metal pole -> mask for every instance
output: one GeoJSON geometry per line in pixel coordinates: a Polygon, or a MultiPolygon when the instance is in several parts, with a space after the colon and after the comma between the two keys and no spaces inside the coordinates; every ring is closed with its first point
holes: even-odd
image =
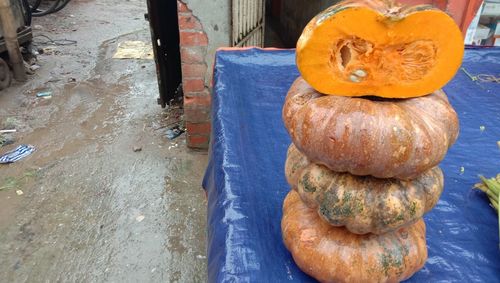
{"type": "Polygon", "coordinates": [[[17,37],[17,33],[15,25],[15,21],[13,13],[11,7],[10,0],[0,0],[0,22],[2,26],[3,32],[3,36],[5,40],[7,50],[9,55],[9,59],[11,63],[13,68],[14,78],[18,81],[26,81],[27,78],[19,45],[17,37]]]}

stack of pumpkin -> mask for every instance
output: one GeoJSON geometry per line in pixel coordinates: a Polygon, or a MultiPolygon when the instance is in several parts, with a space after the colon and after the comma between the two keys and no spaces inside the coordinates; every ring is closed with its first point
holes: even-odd
{"type": "Polygon", "coordinates": [[[438,165],[458,136],[458,117],[441,88],[452,78],[460,66],[463,53],[462,36],[457,26],[447,14],[428,6],[405,7],[383,1],[346,1],[331,7],[314,18],[305,29],[297,44],[297,64],[301,75],[290,88],[283,110],[283,119],[293,142],[289,149],[285,168],[287,180],[292,189],[284,201],[282,227],[283,238],[297,265],[305,272],[322,282],[396,282],[409,278],[424,265],[427,258],[425,226],[422,216],[436,205],[443,190],[443,174],[438,165]]]}

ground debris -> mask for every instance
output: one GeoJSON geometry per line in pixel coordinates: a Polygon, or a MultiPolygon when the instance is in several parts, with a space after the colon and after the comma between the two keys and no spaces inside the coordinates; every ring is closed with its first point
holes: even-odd
{"type": "Polygon", "coordinates": [[[6,135],[1,135],[0,133],[0,147],[6,146],[12,144],[13,144],[17,141],[15,139],[11,137],[6,135]]]}
{"type": "Polygon", "coordinates": [[[51,97],[52,95],[52,91],[41,91],[42,92],[38,92],[36,95],[36,97],[51,97]]]}
{"type": "Polygon", "coordinates": [[[25,144],[22,144],[13,150],[4,154],[0,156],[0,164],[4,164],[13,163],[22,159],[33,153],[36,150],[34,146],[25,144]]]}
{"type": "Polygon", "coordinates": [[[36,64],[32,64],[34,65],[30,65],[29,69],[32,71],[35,71],[41,68],[41,66],[36,64]]]}
{"type": "Polygon", "coordinates": [[[117,50],[113,58],[116,59],[154,59],[153,54],[152,45],[142,41],[123,41],[118,44],[117,50]]]}
{"type": "Polygon", "coordinates": [[[185,129],[183,129],[178,125],[166,130],[166,135],[169,140],[172,140],[176,138],[181,135],[181,134],[185,132],[185,129]]]}

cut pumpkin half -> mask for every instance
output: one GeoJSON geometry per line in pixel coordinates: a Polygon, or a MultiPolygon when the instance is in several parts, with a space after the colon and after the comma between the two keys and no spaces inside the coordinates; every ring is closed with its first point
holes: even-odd
{"type": "Polygon", "coordinates": [[[318,15],[307,25],[297,43],[296,58],[298,68],[302,76],[313,88],[324,94],[348,96],[362,96],[371,95],[390,98],[403,98],[423,96],[443,87],[455,74],[460,66],[464,50],[463,40],[461,32],[451,17],[442,11],[427,5],[405,7],[387,1],[374,0],[370,1],[344,1],[327,9],[318,15]]]}

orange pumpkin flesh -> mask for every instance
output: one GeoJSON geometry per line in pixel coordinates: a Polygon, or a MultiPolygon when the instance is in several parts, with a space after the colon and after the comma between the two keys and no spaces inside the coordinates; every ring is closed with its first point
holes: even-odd
{"type": "Polygon", "coordinates": [[[463,40],[460,30],[451,17],[439,10],[428,6],[418,6],[407,8],[391,5],[379,0],[373,1],[345,1],[331,7],[318,15],[307,25],[297,43],[296,63],[303,78],[319,92],[330,95],[357,96],[373,95],[390,98],[406,98],[426,95],[444,86],[454,75],[460,66],[463,55],[463,40]]]}

